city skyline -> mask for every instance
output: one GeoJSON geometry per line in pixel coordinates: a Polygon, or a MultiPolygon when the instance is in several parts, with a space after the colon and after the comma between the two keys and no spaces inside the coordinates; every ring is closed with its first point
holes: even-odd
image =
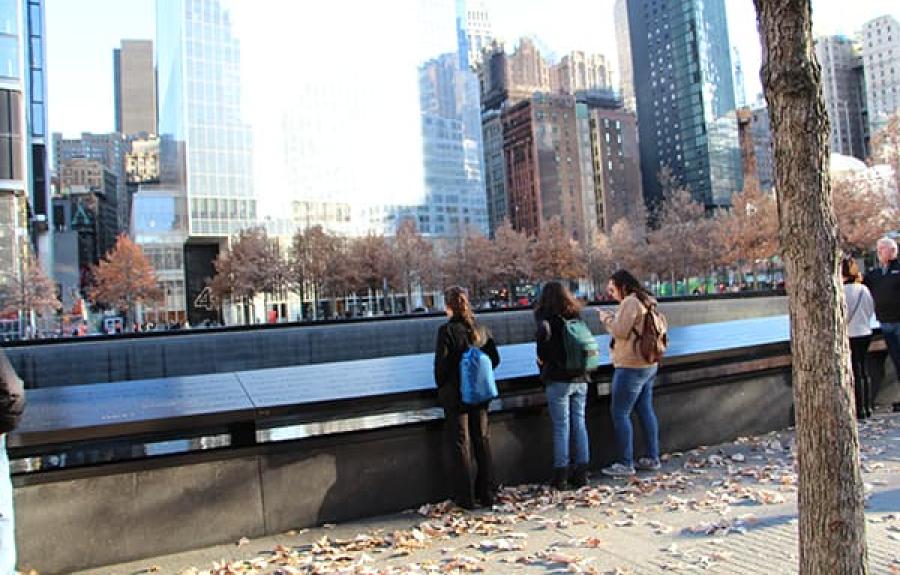
{"type": "MultiPolygon", "coordinates": [[[[115,121],[111,54],[123,39],[155,39],[155,0],[81,0],[77,1],[47,0],[47,36],[49,132],[60,132],[69,138],[84,132],[109,132],[114,130],[115,121]],[[71,90],[72,85],[80,86],[80,90],[71,90]]],[[[562,0],[553,4],[553,11],[546,0],[487,0],[495,36],[513,44],[520,36],[532,35],[554,60],[573,50],[603,53],[614,64],[615,82],[618,86],[618,65],[613,18],[613,0],[588,3],[575,0],[562,0]],[[570,16],[576,9],[581,14],[572,27],[570,16]]],[[[851,13],[826,0],[813,0],[814,31],[816,35],[855,35],[866,21],[886,13],[900,19],[900,8],[889,0],[859,0],[851,13]]],[[[747,100],[752,103],[760,89],[758,74],[760,55],[755,26],[746,25],[756,19],[750,0],[726,0],[730,37],[740,53],[744,70],[747,100]]],[[[258,63],[246,59],[245,68],[259,68],[258,63]]],[[[236,18],[237,33],[241,36],[240,19],[236,18]]],[[[246,106],[253,106],[252,98],[247,98],[246,106]]],[[[283,7],[292,12],[290,4],[284,3],[283,7]]],[[[240,3],[235,3],[235,9],[240,11],[240,3]]]]}

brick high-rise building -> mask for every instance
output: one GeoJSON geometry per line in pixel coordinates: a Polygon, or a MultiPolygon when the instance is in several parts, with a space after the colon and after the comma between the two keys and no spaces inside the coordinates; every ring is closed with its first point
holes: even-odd
{"type": "Polygon", "coordinates": [[[597,228],[607,233],[611,231],[613,225],[622,218],[634,222],[638,215],[643,198],[640,169],[640,162],[636,118],[634,113],[621,107],[591,106],[590,117],[597,228]]]}
{"type": "Polygon", "coordinates": [[[568,95],[550,95],[538,93],[531,98],[502,110],[505,166],[508,196],[508,214],[513,227],[534,236],[550,218],[559,217],[570,238],[583,243],[590,242],[596,229],[596,207],[590,133],[590,120],[587,107],[568,95]]]}
{"type": "Polygon", "coordinates": [[[562,58],[558,63],[551,66],[550,77],[552,91],[558,93],[575,94],[580,91],[597,90],[607,90],[612,88],[612,73],[609,63],[603,54],[590,54],[580,51],[573,51],[562,58]]]}
{"type": "Polygon", "coordinates": [[[551,84],[550,67],[531,38],[523,37],[512,54],[507,54],[502,43],[496,41],[485,51],[483,64],[479,67],[479,78],[481,85],[482,109],[499,109],[504,102],[512,104],[531,97],[535,92],[550,92],[552,88],[551,84]]]}
{"type": "Polygon", "coordinates": [[[156,75],[154,65],[154,53],[152,40],[122,40],[121,47],[113,51],[114,74],[115,128],[117,132],[127,135],[141,134],[157,134],[156,75]]]}

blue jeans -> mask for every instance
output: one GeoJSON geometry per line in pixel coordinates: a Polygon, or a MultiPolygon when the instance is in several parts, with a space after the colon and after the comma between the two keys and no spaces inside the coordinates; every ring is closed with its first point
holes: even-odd
{"type": "Polygon", "coordinates": [[[612,381],[611,406],[615,437],[620,463],[626,466],[633,466],[633,431],[630,417],[633,410],[637,410],[647,444],[647,458],[659,459],[658,423],[652,404],[654,378],[657,372],[657,365],[645,368],[615,368],[612,381]]]}
{"type": "Polygon", "coordinates": [[[6,436],[0,433],[0,573],[5,574],[15,573],[16,555],[13,507],[13,490],[10,475],[9,462],[5,445],[6,436]]]}
{"type": "Polygon", "coordinates": [[[549,382],[546,386],[545,392],[553,429],[554,468],[568,467],[570,460],[570,437],[574,444],[574,463],[578,465],[586,465],[589,461],[589,445],[585,419],[585,413],[587,397],[587,383],[557,382],[549,382]]]}
{"type": "Polygon", "coordinates": [[[893,362],[898,381],[900,381],[900,322],[894,322],[892,323],[881,323],[881,330],[887,346],[889,354],[893,362]]]}

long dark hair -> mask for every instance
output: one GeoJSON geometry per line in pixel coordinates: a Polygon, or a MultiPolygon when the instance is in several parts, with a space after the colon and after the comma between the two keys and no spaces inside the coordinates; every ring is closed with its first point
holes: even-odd
{"type": "Polygon", "coordinates": [[[841,271],[844,284],[851,283],[861,283],[862,279],[858,266],[854,258],[848,256],[842,259],[841,264],[841,271]]]}
{"type": "Polygon", "coordinates": [[[534,311],[534,316],[540,320],[547,319],[551,317],[560,316],[569,319],[578,317],[580,313],[582,305],[563,284],[557,281],[551,281],[543,286],[540,297],[534,311]]]}
{"type": "Polygon", "coordinates": [[[444,293],[444,298],[447,306],[451,311],[453,317],[459,319],[464,323],[469,339],[469,341],[477,345],[483,345],[486,339],[486,331],[480,326],[476,322],[466,290],[460,286],[453,286],[446,289],[444,293]]]}
{"type": "Polygon", "coordinates": [[[654,299],[651,293],[647,291],[631,273],[624,269],[619,269],[611,275],[610,280],[625,296],[634,294],[643,305],[647,306],[654,303],[654,299]]]}

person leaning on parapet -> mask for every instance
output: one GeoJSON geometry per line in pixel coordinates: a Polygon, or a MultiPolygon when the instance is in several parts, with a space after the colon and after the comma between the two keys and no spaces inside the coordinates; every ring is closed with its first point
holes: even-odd
{"type": "Polygon", "coordinates": [[[445,291],[446,313],[449,319],[438,330],[434,363],[434,375],[440,403],[444,410],[445,418],[444,433],[452,471],[454,498],[459,506],[468,509],[476,508],[476,497],[483,506],[489,507],[494,504],[496,488],[494,478],[488,419],[488,402],[472,405],[462,404],[460,385],[460,365],[462,357],[471,344],[478,347],[489,357],[494,368],[500,364],[500,358],[494,340],[486,328],[476,323],[466,291],[462,288],[454,285],[445,291]],[[473,452],[477,469],[472,467],[473,452]]]}
{"type": "MultiPolygon", "coordinates": [[[[900,385],[900,262],[898,262],[898,245],[894,239],[887,237],[883,237],[877,241],[877,265],[866,274],[864,282],[871,292],[875,303],[875,316],[881,326],[881,330],[894,366],[897,377],[900,385]]],[[[894,402],[893,411],[900,412],[900,402],[894,402]]]]}
{"type": "Polygon", "coordinates": [[[611,411],[619,460],[602,469],[602,473],[612,476],[633,476],[636,468],[643,470],[660,469],[658,423],[653,406],[653,386],[658,367],[658,363],[649,363],[639,352],[637,339],[639,335],[638,326],[644,326],[644,317],[649,307],[656,305],[656,300],[645,290],[634,276],[625,270],[618,270],[611,277],[608,284],[609,294],[620,303],[615,313],[599,309],[600,319],[612,337],[611,353],[614,370],[611,389],[611,411]],[[633,431],[631,421],[631,412],[636,409],[642,426],[647,447],[646,456],[638,459],[636,464],[633,459],[633,431]]]}
{"type": "Polygon", "coordinates": [[[560,490],[584,486],[588,481],[587,472],[589,461],[589,442],[585,419],[585,415],[589,377],[585,370],[570,371],[567,367],[565,342],[563,333],[566,328],[565,321],[580,318],[581,303],[559,282],[552,281],[543,286],[534,314],[538,324],[536,333],[537,359],[553,429],[553,487],[560,490]],[[570,455],[570,437],[574,446],[574,453],[570,455]],[[570,477],[570,461],[573,465],[570,477]]]}
{"type": "Polygon", "coordinates": [[[4,351],[0,348],[0,574],[11,574],[15,572],[16,558],[13,504],[13,490],[10,478],[9,462],[6,450],[6,435],[16,427],[22,415],[25,405],[24,385],[15,372],[4,351]]]}
{"type": "Polygon", "coordinates": [[[857,418],[861,420],[872,416],[872,403],[870,383],[866,367],[866,356],[871,339],[872,330],[870,326],[872,316],[874,312],[874,303],[868,288],[862,284],[862,278],[855,260],[851,257],[845,257],[841,263],[841,269],[845,298],[848,311],[847,319],[848,333],[851,355],[851,362],[855,385],[855,399],[857,418]]]}

